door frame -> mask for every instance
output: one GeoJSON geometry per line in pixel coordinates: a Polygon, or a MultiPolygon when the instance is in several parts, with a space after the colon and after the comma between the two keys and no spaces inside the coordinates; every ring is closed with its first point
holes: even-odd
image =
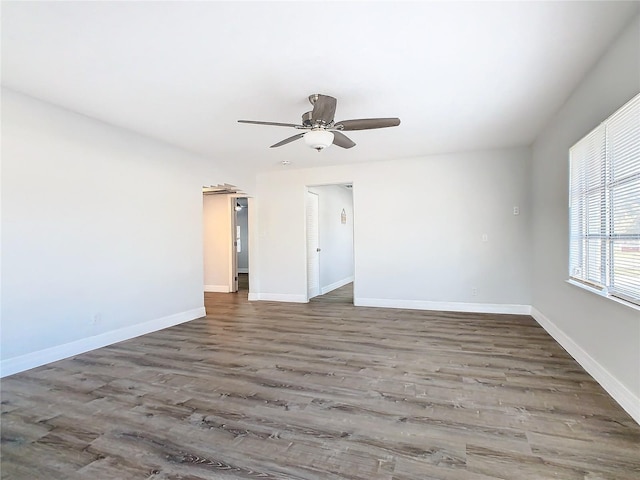
{"type": "Polygon", "coordinates": [[[231,220],[231,243],[230,266],[230,279],[229,283],[230,287],[229,289],[231,293],[238,292],[238,282],[237,247],[237,238],[236,234],[237,230],[237,211],[235,209],[238,197],[234,196],[230,196],[231,220]]]}
{"type": "MultiPolygon", "coordinates": [[[[353,304],[356,305],[356,284],[357,278],[356,267],[357,261],[356,243],[356,204],[354,191],[356,183],[352,181],[334,182],[305,185],[305,194],[311,193],[319,196],[319,207],[322,200],[321,195],[311,191],[315,188],[334,186],[348,188],[350,191],[352,208],[351,215],[352,242],[351,246],[352,250],[353,291],[353,304]]],[[[304,222],[305,232],[305,273],[307,302],[314,297],[309,295],[309,258],[308,235],[307,210],[307,195],[304,196],[304,208],[305,218],[304,222]]],[[[322,256],[319,254],[318,263],[318,270],[319,282],[322,278],[322,256]]],[[[321,282],[319,288],[318,296],[323,295],[321,282]]],[[[320,224],[317,228],[319,238],[317,242],[320,242],[320,224]]],[[[319,225],[320,223],[320,209],[319,209],[317,219],[319,225]]]]}

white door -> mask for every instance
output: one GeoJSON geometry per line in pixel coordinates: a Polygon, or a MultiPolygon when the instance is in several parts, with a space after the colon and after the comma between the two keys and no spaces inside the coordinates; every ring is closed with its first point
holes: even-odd
{"type": "Polygon", "coordinates": [[[307,192],[306,211],[307,239],[307,274],[308,298],[310,299],[320,294],[320,255],[318,223],[319,223],[319,196],[311,192],[307,192]]]}

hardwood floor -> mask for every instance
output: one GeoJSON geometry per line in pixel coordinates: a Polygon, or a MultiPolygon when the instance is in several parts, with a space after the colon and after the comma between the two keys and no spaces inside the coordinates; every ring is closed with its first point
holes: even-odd
{"type": "Polygon", "coordinates": [[[238,287],[239,291],[246,291],[248,294],[249,286],[249,280],[248,273],[239,273],[238,276],[238,287]]]}
{"type": "Polygon", "coordinates": [[[260,478],[273,479],[472,479],[640,479],[640,427],[528,316],[427,312],[353,307],[349,285],[305,305],[246,301],[246,294],[206,294],[207,317],[2,379],[2,479],[116,479],[183,480],[260,478]]]}

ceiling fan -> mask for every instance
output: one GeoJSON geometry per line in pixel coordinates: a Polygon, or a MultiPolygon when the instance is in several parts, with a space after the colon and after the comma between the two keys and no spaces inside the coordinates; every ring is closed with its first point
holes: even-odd
{"type": "Polygon", "coordinates": [[[313,110],[302,114],[302,121],[300,125],[288,123],[242,120],[238,120],[239,123],[292,127],[306,132],[297,134],[274,144],[270,148],[279,147],[304,137],[305,143],[319,152],[333,144],[347,149],[357,145],[341,131],[365,130],[397,126],[401,123],[399,118],[379,118],[346,120],[335,122],[334,117],[337,101],[334,97],[320,94],[311,94],[308,99],[313,106],[313,110]]]}

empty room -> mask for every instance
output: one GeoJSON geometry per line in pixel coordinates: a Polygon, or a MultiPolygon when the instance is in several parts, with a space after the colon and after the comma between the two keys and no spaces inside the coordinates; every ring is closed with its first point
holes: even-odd
{"type": "Polygon", "coordinates": [[[640,479],[640,2],[242,1],[1,1],[1,90],[0,478],[8,480],[71,479],[207,480],[212,479],[512,480],[529,479],[640,479]]]}

